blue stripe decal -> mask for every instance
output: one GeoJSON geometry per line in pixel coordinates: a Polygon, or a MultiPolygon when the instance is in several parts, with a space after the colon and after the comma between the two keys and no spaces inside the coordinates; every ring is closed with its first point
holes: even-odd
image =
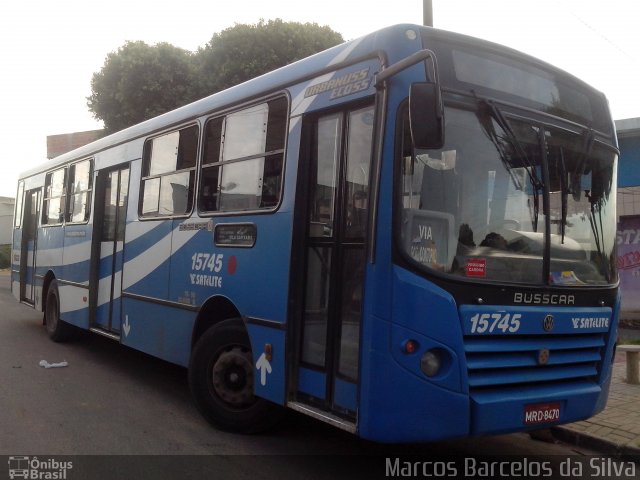
{"type": "Polygon", "coordinates": [[[149,249],[172,231],[172,220],[165,220],[161,221],[150,230],[139,237],[126,243],[126,254],[125,259],[128,261],[142,254],[149,249]]]}

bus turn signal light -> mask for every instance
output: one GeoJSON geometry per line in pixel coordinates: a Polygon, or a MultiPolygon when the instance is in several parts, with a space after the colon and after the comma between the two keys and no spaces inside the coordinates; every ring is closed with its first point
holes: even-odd
{"type": "Polygon", "coordinates": [[[407,340],[404,344],[404,353],[407,354],[411,354],[415,353],[418,349],[419,346],[417,341],[413,340],[407,340]]]}

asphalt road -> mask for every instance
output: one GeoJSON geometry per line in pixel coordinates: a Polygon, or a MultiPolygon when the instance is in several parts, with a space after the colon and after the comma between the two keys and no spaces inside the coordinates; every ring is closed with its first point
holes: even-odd
{"type": "MultiPolygon", "coordinates": [[[[92,457],[93,464],[75,470],[68,478],[357,478],[362,474],[368,478],[385,477],[385,459],[410,455],[422,461],[450,458],[463,459],[480,455],[513,455],[515,459],[538,454],[557,462],[591,452],[579,451],[569,445],[536,441],[524,434],[519,434],[416,445],[379,445],[368,442],[291,411],[279,428],[266,434],[246,436],[222,432],[210,427],[193,406],[188,389],[186,370],[127,348],[100,336],[87,334],[72,343],[57,344],[49,340],[42,324],[42,314],[14,300],[9,290],[9,276],[0,272],[0,455],[38,455],[42,458],[69,455],[136,455],[136,457],[92,457]],[[46,369],[39,366],[41,360],[53,362],[68,361],[68,367],[46,369]],[[203,457],[177,457],[177,455],[195,455],[203,457]],[[212,474],[203,476],[203,467],[212,474]],[[143,467],[135,463],[142,458],[143,467]],[[80,476],[81,470],[91,474],[80,476]],[[174,476],[176,468],[181,475],[174,476]]],[[[0,479],[5,468],[0,463],[0,479]]]]}

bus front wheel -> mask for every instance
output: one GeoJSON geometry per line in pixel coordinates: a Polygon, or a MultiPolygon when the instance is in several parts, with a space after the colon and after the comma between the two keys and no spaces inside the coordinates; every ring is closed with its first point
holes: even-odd
{"type": "Polygon", "coordinates": [[[217,428],[242,433],[253,433],[266,430],[276,424],[282,415],[282,408],[253,394],[253,388],[255,373],[249,339],[243,323],[239,318],[221,322],[208,329],[197,342],[192,353],[189,366],[189,385],[197,407],[204,417],[217,428]]]}
{"type": "Polygon", "coordinates": [[[60,306],[58,286],[56,280],[52,280],[47,291],[44,316],[46,329],[49,336],[54,342],[62,342],[70,340],[75,336],[76,328],[60,319],[60,306]]]}

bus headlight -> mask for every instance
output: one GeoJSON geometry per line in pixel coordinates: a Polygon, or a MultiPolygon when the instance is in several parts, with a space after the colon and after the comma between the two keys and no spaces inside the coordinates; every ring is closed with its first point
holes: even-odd
{"type": "Polygon", "coordinates": [[[421,359],[421,369],[427,377],[432,377],[436,376],[439,372],[441,367],[441,356],[437,349],[433,349],[425,352],[421,359]]]}

